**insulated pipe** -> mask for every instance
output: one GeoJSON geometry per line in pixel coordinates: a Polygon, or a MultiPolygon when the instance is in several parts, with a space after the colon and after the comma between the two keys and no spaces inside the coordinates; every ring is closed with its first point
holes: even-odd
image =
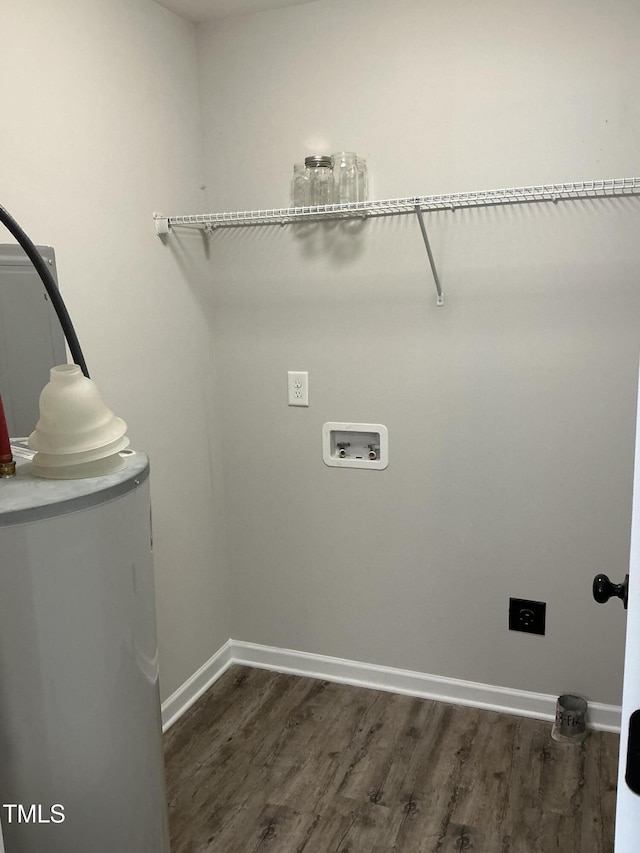
{"type": "Polygon", "coordinates": [[[51,273],[34,244],[17,222],[5,208],[0,205],[0,220],[17,240],[33,264],[43,283],[61,324],[74,363],[80,367],[84,375],[89,379],[89,375],[81,348],[69,314],[51,273]]]}
{"type": "Polygon", "coordinates": [[[9,436],[5,413],[1,395],[0,396],[0,478],[15,476],[16,468],[11,449],[9,436]]]}

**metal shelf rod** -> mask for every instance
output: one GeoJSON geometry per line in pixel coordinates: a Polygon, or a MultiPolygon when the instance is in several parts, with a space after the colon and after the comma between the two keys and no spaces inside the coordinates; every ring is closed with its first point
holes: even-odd
{"type": "Polygon", "coordinates": [[[416,204],[414,209],[416,214],[428,256],[437,292],[436,306],[441,307],[444,303],[442,290],[429,241],[421,209],[419,204],[416,204]]]}

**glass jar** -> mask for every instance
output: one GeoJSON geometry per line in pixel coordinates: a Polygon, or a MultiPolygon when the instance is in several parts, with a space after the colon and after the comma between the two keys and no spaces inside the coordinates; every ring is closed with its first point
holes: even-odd
{"type": "Polygon", "coordinates": [[[291,201],[293,207],[301,207],[305,205],[306,201],[306,168],[304,163],[296,163],[293,168],[293,175],[291,185],[291,201]]]}
{"type": "Polygon", "coordinates": [[[305,172],[306,176],[308,193],[308,204],[312,206],[325,205],[333,204],[334,198],[334,181],[332,167],[332,162],[330,156],[311,156],[305,158],[305,172]]]}
{"type": "Polygon", "coordinates": [[[361,157],[357,157],[357,174],[358,190],[357,201],[368,201],[368,177],[366,160],[361,157]]]}
{"type": "Polygon", "coordinates": [[[354,152],[338,152],[333,155],[333,162],[335,189],[335,199],[337,203],[346,204],[359,201],[358,192],[358,172],[357,157],[354,152]]]}

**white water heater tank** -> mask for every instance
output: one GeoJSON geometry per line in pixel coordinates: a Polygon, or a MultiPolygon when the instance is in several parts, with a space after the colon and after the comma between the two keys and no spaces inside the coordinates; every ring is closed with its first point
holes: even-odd
{"type": "Polygon", "coordinates": [[[125,469],[106,476],[81,480],[45,480],[32,476],[27,459],[18,459],[17,478],[0,480],[0,820],[7,853],[169,853],[158,681],[158,667],[150,519],[149,468],[145,454],[130,452],[125,469]]]}

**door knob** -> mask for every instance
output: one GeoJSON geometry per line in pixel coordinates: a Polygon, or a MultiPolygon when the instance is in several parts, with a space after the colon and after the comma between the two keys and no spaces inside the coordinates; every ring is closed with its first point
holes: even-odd
{"type": "Polygon", "coordinates": [[[628,593],[629,575],[627,574],[622,584],[616,584],[611,582],[606,574],[598,574],[593,581],[593,596],[597,603],[606,603],[612,597],[618,597],[623,601],[625,610],[627,609],[628,599],[628,593]]]}

